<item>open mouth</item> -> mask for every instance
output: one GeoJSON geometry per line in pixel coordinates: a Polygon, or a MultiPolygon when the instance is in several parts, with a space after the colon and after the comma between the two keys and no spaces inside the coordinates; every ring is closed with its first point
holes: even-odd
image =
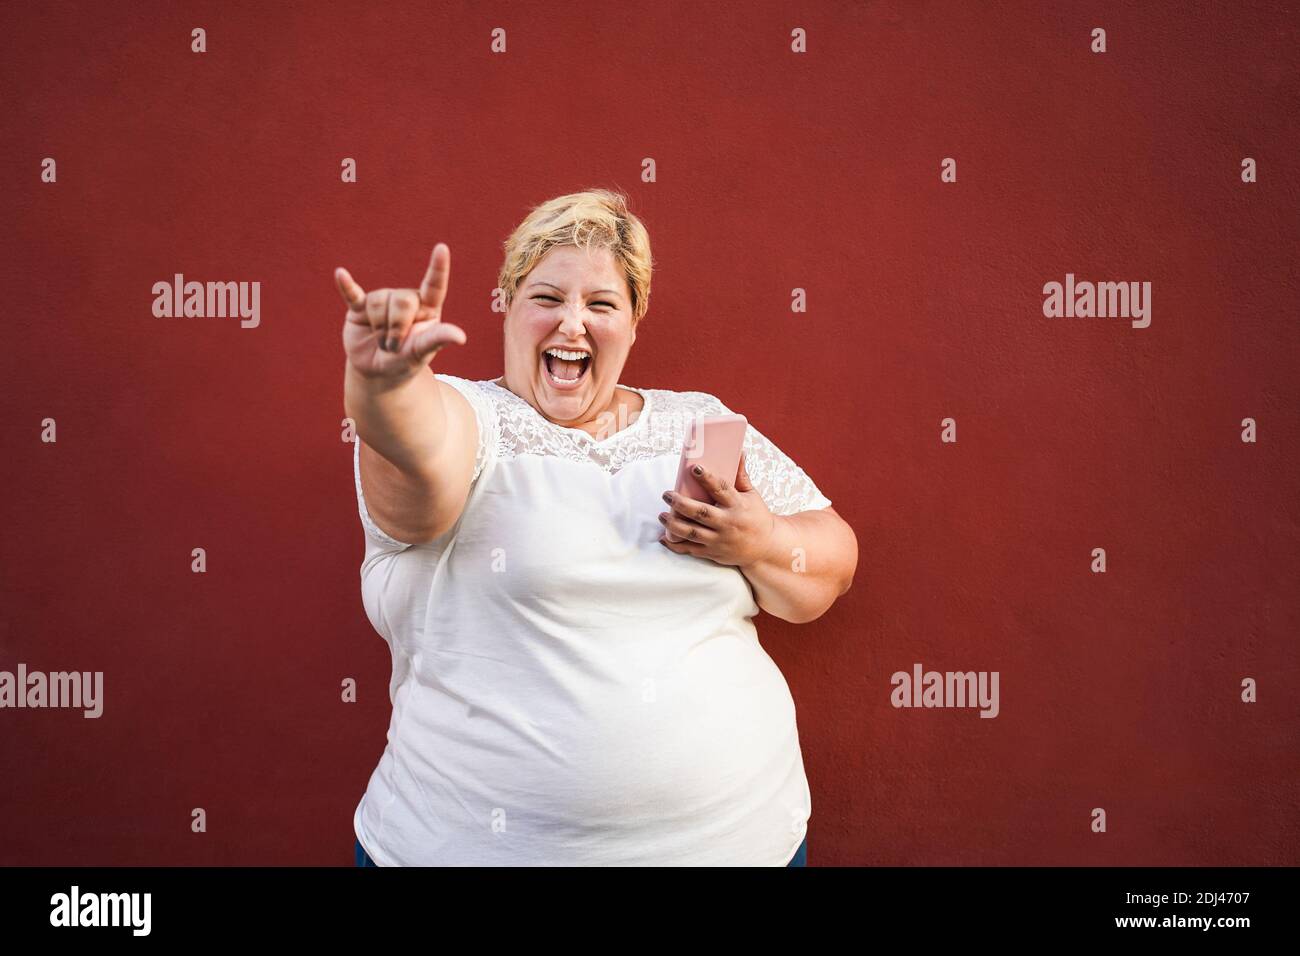
{"type": "Polygon", "coordinates": [[[562,389],[574,388],[581,384],[588,373],[592,360],[589,354],[577,359],[567,359],[554,355],[549,351],[542,353],[542,361],[546,375],[554,387],[562,389]]]}

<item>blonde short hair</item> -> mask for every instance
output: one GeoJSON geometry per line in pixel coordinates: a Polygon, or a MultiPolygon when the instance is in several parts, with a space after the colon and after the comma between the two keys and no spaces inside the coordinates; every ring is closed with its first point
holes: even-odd
{"type": "Polygon", "coordinates": [[[571,244],[585,249],[608,248],[623,271],[631,294],[633,326],[637,324],[648,310],[653,263],[648,232],[642,222],[628,210],[627,196],[619,192],[603,189],[590,189],[553,198],[534,207],[504,243],[504,261],[499,272],[498,286],[504,292],[506,309],[512,304],[519,285],[551,248],[571,244]]]}

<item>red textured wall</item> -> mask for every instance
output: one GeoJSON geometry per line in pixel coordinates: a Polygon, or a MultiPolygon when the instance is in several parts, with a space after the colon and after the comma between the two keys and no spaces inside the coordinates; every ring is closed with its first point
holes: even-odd
{"type": "Polygon", "coordinates": [[[470,334],[434,368],[477,379],[502,372],[500,316],[489,311],[503,239],[534,202],[592,185],[624,188],[649,227],[658,264],[649,314],[622,378],[628,385],[713,391],[796,457],[857,531],[861,554],[854,589],[810,626],[760,617],[759,633],[793,689],[812,794],[809,864],[1300,864],[1298,695],[1297,278],[1300,14],[1296,4],[960,3],[566,4],[402,4],[11,4],[0,13],[2,268],[5,291],[1,668],[104,671],[104,713],[0,709],[0,863],[351,864],[353,811],[385,742],[389,656],[361,608],[358,573],[363,548],[347,444],[342,443],[342,308],[330,271],[345,264],[364,287],[417,285],[435,241],[453,249],[447,317],[470,334]],[[151,286],[180,272],[192,280],[261,281],[261,321],[154,318],[151,286]],[[1085,281],[1151,281],[1152,323],[1044,317],[1042,286],[1070,273],[1085,281]],[[924,668],[1000,673],[1000,713],[891,707],[891,673],[924,668]],[[342,158],[357,158],[359,182],[340,183],[342,158]],[[360,702],[339,702],[344,678],[359,681],[360,702]],[[494,27],[507,29],[507,54],[489,52],[494,27]],[[207,549],[207,573],[190,572],[193,547],[207,549]],[[207,30],[207,53],[190,52],[193,27],[207,30]],[[207,810],[207,833],[190,832],[193,807],[207,810]],[[792,289],[807,290],[808,312],[790,312],[792,289]],[[1107,30],[1107,52],[1090,52],[1092,28],[1107,30]],[[957,160],[957,182],[940,182],[943,158],[957,160]],[[807,30],[807,53],[791,52],[792,29],[807,30]],[[41,182],[43,158],[57,160],[57,183],[41,182]],[[57,421],[57,443],[39,440],[44,418],[57,421]],[[1242,702],[1242,679],[1257,680],[1258,702],[1242,702]],[[1258,182],[1241,181],[1244,157],[1258,162],[1258,182]],[[942,419],[956,420],[957,442],[941,442],[942,419]],[[1106,809],[1106,833],[1092,832],[1092,809],[1106,809]]]}

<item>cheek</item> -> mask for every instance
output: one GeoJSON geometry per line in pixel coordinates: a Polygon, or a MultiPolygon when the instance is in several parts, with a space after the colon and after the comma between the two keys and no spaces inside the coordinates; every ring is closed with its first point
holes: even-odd
{"type": "Polygon", "coordinates": [[[535,352],[546,338],[554,335],[554,322],[548,322],[545,315],[538,315],[532,309],[519,316],[512,330],[513,336],[513,345],[518,351],[530,353],[535,352]]]}
{"type": "Polygon", "coordinates": [[[620,323],[607,321],[600,323],[592,323],[588,325],[588,330],[599,351],[606,353],[620,354],[627,351],[631,344],[632,336],[629,328],[620,323]]]}

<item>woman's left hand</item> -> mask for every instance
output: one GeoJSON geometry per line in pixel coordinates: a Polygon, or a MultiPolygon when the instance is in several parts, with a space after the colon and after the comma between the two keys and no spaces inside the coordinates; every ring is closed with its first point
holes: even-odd
{"type": "Polygon", "coordinates": [[[775,531],[776,519],[750,481],[742,452],[734,485],[701,466],[695,466],[700,471],[693,476],[706,488],[717,504],[710,504],[670,490],[664,497],[671,510],[660,514],[659,519],[667,531],[659,542],[673,552],[707,558],[721,565],[744,567],[757,561],[766,554],[775,531]]]}

